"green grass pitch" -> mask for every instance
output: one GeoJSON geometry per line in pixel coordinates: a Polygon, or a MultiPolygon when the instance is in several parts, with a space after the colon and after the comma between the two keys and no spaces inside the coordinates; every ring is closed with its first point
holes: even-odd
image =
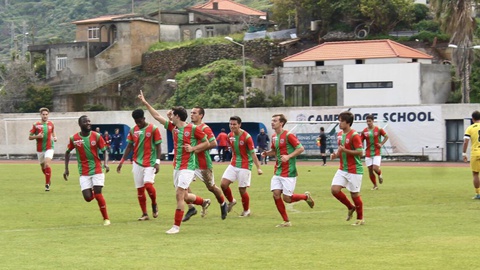
{"type": "MultiPolygon", "coordinates": [[[[470,170],[467,164],[463,167],[404,167],[382,166],[385,181],[378,191],[369,190],[372,186],[366,174],[363,178],[362,196],[364,203],[365,226],[356,227],[345,221],[347,209],[330,194],[331,181],[339,162],[331,162],[325,168],[313,162],[308,165],[300,165],[296,193],[311,192],[317,205],[311,210],[304,201],[286,206],[293,226],[289,228],[274,228],[283,221],[276,209],[269,189],[273,163],[263,167],[263,176],[253,175],[250,191],[252,217],[240,218],[241,204],[237,204],[226,220],[221,221],[219,205],[201,182],[194,182],[191,187],[200,196],[213,199],[208,214],[204,219],[198,214],[189,221],[182,224],[180,234],[167,236],[164,232],[172,226],[176,203],[172,181],[172,165],[163,162],[156,178],[156,187],[160,214],[159,218],[144,222],[136,221],[141,214],[131,173],[131,165],[125,165],[120,175],[116,173],[116,164],[111,164],[112,171],[107,174],[104,194],[112,225],[105,228],[95,200],[87,204],[83,199],[78,185],[78,172],[74,161],[70,166],[70,179],[66,183],[62,178],[63,164],[54,164],[51,192],[44,192],[44,181],[38,164],[0,164],[1,193],[0,204],[0,269],[281,269],[477,269],[476,248],[480,240],[477,230],[480,224],[480,201],[472,200],[473,190],[470,170]]],[[[214,171],[218,185],[226,165],[215,162],[214,171]]],[[[236,183],[232,183],[234,197],[240,202],[236,183]]]]}

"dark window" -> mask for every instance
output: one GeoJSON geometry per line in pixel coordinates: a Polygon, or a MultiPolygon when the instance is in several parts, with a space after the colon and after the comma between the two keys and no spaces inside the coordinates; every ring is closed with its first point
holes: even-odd
{"type": "Polygon", "coordinates": [[[324,61],[316,61],[316,66],[324,66],[324,61]]]}
{"type": "Polygon", "coordinates": [[[309,106],[309,85],[286,85],[285,88],[285,105],[288,106],[309,106]]]}
{"type": "Polygon", "coordinates": [[[362,59],[356,59],[355,62],[357,64],[364,64],[364,60],[362,59]]]}
{"type": "Polygon", "coordinates": [[[337,104],[337,85],[335,84],[313,84],[312,87],[312,106],[336,106],[337,104]]]}
{"type": "Polygon", "coordinates": [[[412,59],[412,62],[418,62],[418,59],[412,59]]]}
{"type": "Polygon", "coordinates": [[[389,81],[385,82],[353,82],[347,83],[347,89],[357,89],[376,88],[393,88],[393,82],[389,81]]]}

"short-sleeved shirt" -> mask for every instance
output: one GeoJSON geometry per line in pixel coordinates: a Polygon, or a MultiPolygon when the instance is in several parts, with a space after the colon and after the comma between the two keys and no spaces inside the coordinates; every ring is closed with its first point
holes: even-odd
{"type": "Polygon", "coordinates": [[[189,144],[192,146],[196,146],[199,142],[203,142],[207,141],[207,137],[205,133],[199,128],[195,124],[190,123],[185,126],[181,128],[176,127],[171,121],[166,121],[164,126],[167,130],[171,131],[174,143],[174,160],[173,165],[175,170],[182,170],[186,169],[191,170],[196,170],[196,156],[194,152],[188,152],[184,150],[184,145],[189,144]]]}
{"type": "Polygon", "coordinates": [[[37,148],[37,152],[44,152],[47,150],[54,149],[54,143],[53,138],[54,126],[53,122],[49,121],[46,122],[38,121],[34,123],[30,131],[30,135],[38,135],[38,134],[43,132],[43,138],[40,138],[36,139],[37,148]]]}
{"type": "Polygon", "coordinates": [[[91,131],[88,136],[84,137],[79,133],[75,134],[69,138],[69,142],[67,148],[67,153],[69,153],[74,149],[76,150],[76,154],[78,166],[79,174],[83,176],[89,176],[102,173],[102,168],[101,161],[99,155],[99,151],[105,151],[107,147],[105,142],[101,135],[97,132],[91,131]]]}
{"type": "Polygon", "coordinates": [[[475,123],[471,125],[466,129],[464,137],[470,140],[471,147],[470,156],[472,157],[476,157],[480,156],[480,138],[479,134],[480,130],[480,123],[475,123]]]}
{"type": "MultiPolygon", "coordinates": [[[[340,159],[340,170],[350,173],[357,174],[363,174],[363,168],[360,155],[348,155],[344,152],[342,152],[339,157],[340,159]]],[[[341,130],[337,135],[337,145],[344,145],[345,149],[352,150],[362,150],[362,143],[361,136],[355,130],[351,129],[346,135],[341,130]]]]}
{"type": "MultiPolygon", "coordinates": [[[[197,168],[201,169],[202,170],[209,169],[213,169],[213,166],[209,150],[208,149],[198,154],[197,155],[197,168]]],[[[200,129],[206,134],[209,143],[215,140],[216,139],[214,134],[210,127],[204,123],[201,124],[196,127],[200,129]]]]}
{"type": "Polygon", "coordinates": [[[275,149],[276,153],[276,161],[274,169],[274,175],[284,177],[296,177],[298,174],[296,167],[296,157],[291,158],[286,162],[281,162],[281,155],[287,155],[293,152],[298,148],[302,147],[302,145],[294,134],[284,130],[280,135],[274,134],[272,137],[271,149],[275,149]]]}
{"type": "Polygon", "coordinates": [[[228,135],[229,140],[229,144],[232,150],[232,159],[230,164],[235,167],[247,169],[251,170],[253,164],[252,153],[255,154],[255,148],[253,140],[248,132],[242,130],[238,136],[231,132],[228,135]]]}
{"type": "Polygon", "coordinates": [[[366,157],[380,156],[381,154],[381,149],[377,147],[376,148],[376,144],[380,143],[386,135],[386,133],[384,129],[377,126],[373,126],[375,127],[373,129],[369,129],[368,127],[364,129],[361,135],[361,139],[366,141],[365,153],[366,157]]]}
{"type": "Polygon", "coordinates": [[[225,132],[221,132],[221,134],[220,132],[216,139],[218,142],[218,146],[223,147],[229,146],[228,145],[228,136],[225,132]]]}
{"type": "Polygon", "coordinates": [[[127,142],[133,144],[133,161],[137,164],[143,167],[153,167],[157,158],[157,151],[155,146],[161,143],[162,139],[158,127],[150,123],[143,128],[140,128],[136,125],[130,129],[127,138],[127,142]]]}

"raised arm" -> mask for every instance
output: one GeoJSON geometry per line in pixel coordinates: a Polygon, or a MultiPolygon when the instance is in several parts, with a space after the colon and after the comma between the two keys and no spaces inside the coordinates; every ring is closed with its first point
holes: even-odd
{"type": "Polygon", "coordinates": [[[164,126],[167,121],[167,119],[160,115],[146,100],[143,94],[142,90],[140,90],[140,95],[139,93],[138,97],[141,101],[147,108],[147,109],[152,116],[152,117],[158,121],[164,126]]]}

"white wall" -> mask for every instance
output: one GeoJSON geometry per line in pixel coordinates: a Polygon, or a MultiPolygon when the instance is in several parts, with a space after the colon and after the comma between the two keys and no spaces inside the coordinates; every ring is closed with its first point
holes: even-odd
{"type": "Polygon", "coordinates": [[[349,106],[368,105],[375,103],[376,100],[383,105],[410,105],[421,104],[419,92],[420,86],[420,64],[416,63],[409,63],[407,64],[349,65],[344,65],[344,104],[349,106]],[[379,82],[382,81],[393,81],[393,88],[369,89],[347,89],[347,83],[354,82],[379,82]]]}
{"type": "MultiPolygon", "coordinates": [[[[345,110],[351,110],[358,118],[354,121],[359,122],[368,113],[376,114],[378,119],[388,118],[387,132],[390,132],[391,139],[389,143],[389,154],[405,154],[420,155],[424,146],[445,151],[446,147],[446,133],[445,120],[461,120],[471,117],[471,113],[479,108],[479,104],[444,104],[440,105],[398,106],[368,106],[324,107],[260,108],[236,109],[206,109],[205,122],[227,122],[230,116],[237,115],[241,117],[244,122],[261,122],[267,126],[269,136],[273,132],[270,127],[271,116],[276,113],[284,113],[289,121],[307,120],[314,121],[335,120],[333,116],[345,110]],[[439,136],[426,136],[433,133],[439,136]]],[[[0,114],[0,156],[4,157],[7,153],[11,155],[35,155],[35,141],[28,141],[28,134],[33,122],[40,118],[38,113],[33,114],[0,114]],[[13,121],[5,121],[5,118],[16,119],[13,121]],[[34,120],[21,121],[27,118],[33,118],[34,120]]],[[[56,155],[65,153],[68,137],[79,131],[77,120],[81,115],[85,114],[89,116],[93,124],[126,124],[130,126],[135,125],[131,116],[131,111],[113,111],[109,112],[82,112],[60,113],[51,112],[50,118],[62,118],[54,121],[58,139],[55,148],[56,155]]],[[[431,160],[442,160],[446,157],[445,152],[433,151],[428,153],[431,160]]],[[[160,130],[163,138],[166,138],[166,131],[162,126],[160,130]]],[[[147,121],[157,124],[146,112],[147,121]]],[[[167,144],[162,143],[162,152],[166,154],[167,144]]],[[[354,128],[361,129],[366,124],[358,123],[354,128]]],[[[161,110],[160,112],[163,116],[167,111],[161,110]]],[[[287,123],[289,130],[293,127],[287,123]]]]}

